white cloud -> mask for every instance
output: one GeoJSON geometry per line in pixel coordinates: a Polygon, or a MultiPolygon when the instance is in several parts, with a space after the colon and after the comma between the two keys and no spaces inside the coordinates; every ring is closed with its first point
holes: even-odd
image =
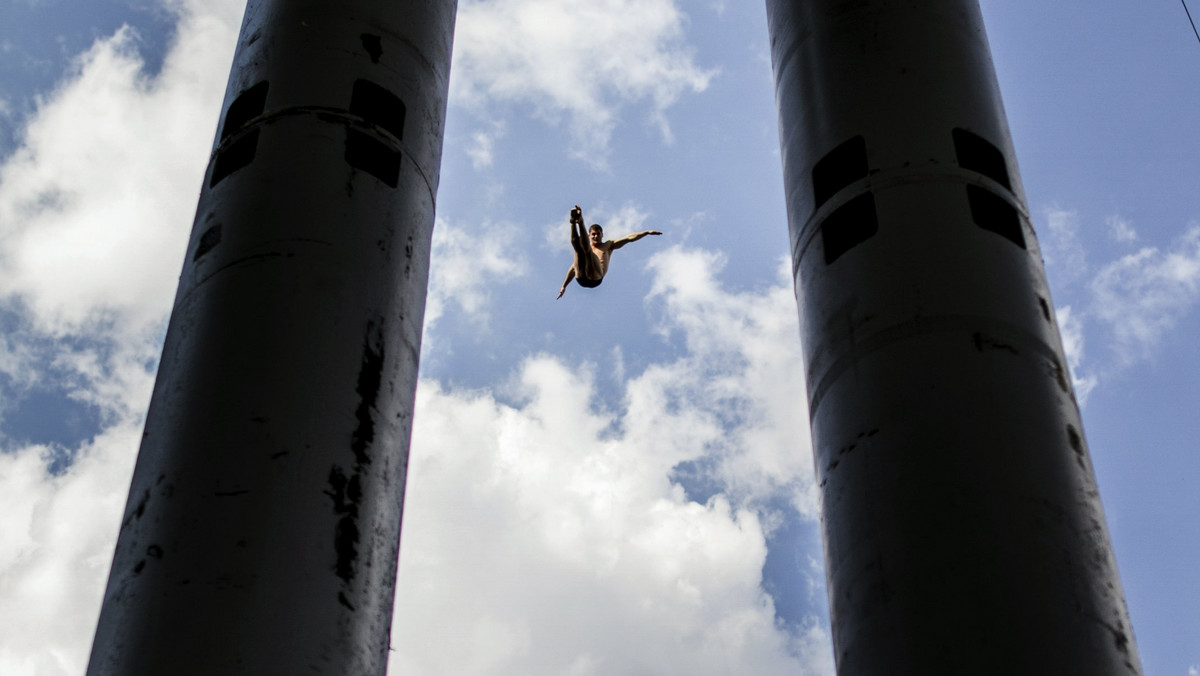
{"type": "Polygon", "coordinates": [[[1166,252],[1154,247],[1146,247],[1106,265],[1097,273],[1090,286],[1093,298],[1089,313],[1108,325],[1112,332],[1119,362],[1123,364],[1150,357],[1165,333],[1171,330],[1183,314],[1190,311],[1200,298],[1200,226],[1192,226],[1166,252]]]}
{"type": "Polygon", "coordinates": [[[649,299],[665,302],[668,320],[658,326],[663,334],[682,333],[692,357],[681,362],[672,377],[678,382],[688,382],[694,389],[689,394],[723,415],[726,448],[719,465],[719,477],[733,494],[759,500],[781,491],[789,495],[794,507],[803,515],[816,519],[818,495],[813,481],[811,444],[796,303],[789,278],[790,264],[781,259],[776,285],[758,292],[730,293],[721,289],[715,278],[726,262],[721,254],[672,248],[653,256],[648,265],[656,274],[649,299]]]}
{"type": "MultiPolygon", "coordinates": [[[[1047,224],[1042,248],[1048,275],[1055,284],[1056,295],[1071,297],[1071,303],[1058,310],[1059,326],[1070,365],[1078,399],[1082,405],[1106,377],[1140,361],[1153,358],[1166,334],[1200,301],[1200,226],[1192,225],[1166,250],[1151,245],[1097,266],[1088,264],[1086,251],[1079,237],[1079,218],[1075,211],[1055,207],[1045,211],[1047,224]],[[1105,349],[1085,363],[1083,346],[1085,334],[1090,345],[1102,344],[1105,349]]],[[[1138,242],[1140,237],[1130,222],[1117,214],[1105,219],[1109,236],[1120,245],[1138,242]]]]}
{"type": "Polygon", "coordinates": [[[1078,404],[1084,406],[1091,392],[1097,385],[1099,380],[1095,374],[1085,374],[1082,368],[1084,353],[1085,334],[1083,323],[1069,305],[1056,309],[1057,322],[1069,368],[1072,384],[1078,404]]]}
{"type": "Polygon", "coordinates": [[[631,203],[626,203],[614,212],[609,214],[601,212],[602,224],[607,237],[610,238],[647,229],[646,224],[651,214],[642,211],[631,203]]]}
{"type": "Polygon", "coordinates": [[[496,117],[495,106],[512,103],[531,107],[538,116],[555,123],[566,117],[573,141],[570,154],[598,166],[604,166],[609,140],[626,105],[645,101],[650,107],[650,118],[669,142],[670,132],[665,112],[686,91],[702,92],[714,74],[695,65],[683,37],[687,19],[673,0],[464,0],[459,3],[450,94],[457,103],[468,105],[488,119],[496,117]]]}
{"type": "Polygon", "coordinates": [[[448,674],[557,674],[593,661],[601,673],[728,673],[735,664],[762,674],[757,665],[787,665],[786,638],[775,631],[772,605],[758,585],[766,546],[757,517],[718,498],[706,505],[690,502],[666,479],[673,463],[703,447],[689,444],[693,436],[710,436],[714,429],[700,427],[695,434],[665,434],[603,441],[600,434],[611,421],[587,409],[591,383],[549,357],[529,359],[520,377],[530,399],[520,410],[504,406],[485,395],[472,400],[423,381],[417,418],[395,619],[393,669],[399,673],[448,674]]]}
{"type": "Polygon", "coordinates": [[[781,265],[780,283],[761,293],[729,293],[715,280],[721,264],[719,254],[675,248],[656,255],[649,264],[656,277],[651,298],[665,336],[681,335],[685,348],[678,359],[653,365],[624,383],[625,397],[617,409],[597,405],[591,366],[572,368],[548,354],[527,359],[517,375],[516,404],[503,404],[487,392],[459,393],[427,380],[419,386],[393,633],[392,669],[400,673],[445,674],[653,673],[658,674],[833,674],[828,635],[813,622],[791,633],[775,620],[774,602],[761,585],[769,515],[756,509],[770,496],[792,496],[811,516],[812,477],[794,302],[781,265]],[[714,478],[728,490],[701,504],[690,500],[672,473],[681,462],[714,458],[714,478]]]}
{"type": "Polygon", "coordinates": [[[243,5],[240,1],[169,3],[181,21],[160,73],[147,76],[134,33],[128,27],[98,41],[76,61],[73,73],[29,115],[14,151],[0,168],[0,301],[7,332],[0,346],[0,365],[7,397],[45,379],[98,412],[103,429],[69,449],[30,445],[0,448],[0,625],[0,673],[48,676],[83,673],[126,495],[158,353],[218,111],[243,5]],[[65,452],[75,459],[59,476],[48,473],[50,457],[65,452]]]}
{"type": "MultiPolygon", "coordinates": [[[[32,368],[31,347],[17,340],[11,334],[0,334],[0,375],[4,375],[15,385],[19,387],[26,387],[36,380],[38,373],[32,368]]],[[[0,413],[3,405],[0,400],[0,413]]]]}
{"type": "Polygon", "coordinates": [[[124,506],[136,450],[141,434],[140,420],[126,420],[108,428],[93,441],[82,446],[74,463],[60,476],[47,476],[44,447],[32,446],[0,454],[0,540],[6,544],[0,551],[0,660],[0,673],[48,676],[83,674],[112,557],[120,514],[124,506]]]}
{"type": "Polygon", "coordinates": [[[100,40],[76,62],[77,72],[40,104],[23,131],[20,146],[0,169],[0,285],[6,296],[27,306],[38,330],[54,335],[104,330],[137,332],[159,322],[169,309],[222,96],[237,25],[239,3],[227,1],[198,12],[184,7],[178,37],[157,77],[146,76],[133,31],[124,27],[112,37],[100,40]]]}
{"type": "Polygon", "coordinates": [[[495,120],[489,125],[485,125],[485,129],[477,130],[471,134],[470,139],[466,145],[466,153],[470,158],[475,169],[479,169],[491,166],[494,161],[495,143],[506,134],[506,126],[502,120],[495,120]]]}
{"type": "Polygon", "coordinates": [[[1074,282],[1087,275],[1088,269],[1085,250],[1078,236],[1078,215],[1076,211],[1053,207],[1044,211],[1047,227],[1046,234],[1040,240],[1041,250],[1048,272],[1060,278],[1065,285],[1074,282]]]}
{"type": "Polygon", "coordinates": [[[1118,215],[1112,215],[1105,220],[1109,228],[1109,233],[1113,240],[1119,243],[1131,243],[1137,241],[1138,235],[1132,224],[1126,219],[1118,215]]]}
{"type": "Polygon", "coordinates": [[[473,166],[477,169],[491,165],[493,161],[493,155],[495,136],[484,132],[479,131],[472,134],[471,141],[466,151],[471,159],[473,166]]]}
{"type": "Polygon", "coordinates": [[[490,288],[506,279],[525,275],[527,263],[517,246],[519,228],[505,223],[485,222],[475,227],[454,225],[439,217],[434,228],[431,250],[431,272],[424,321],[427,332],[443,314],[448,303],[455,303],[470,320],[486,324],[489,315],[488,304],[491,299],[490,288]]]}

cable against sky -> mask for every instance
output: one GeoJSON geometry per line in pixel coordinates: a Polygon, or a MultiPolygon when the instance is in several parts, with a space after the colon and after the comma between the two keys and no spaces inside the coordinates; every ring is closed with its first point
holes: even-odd
{"type": "Polygon", "coordinates": [[[1198,31],[1186,4],[1185,0],[1181,0],[1190,23],[1197,38],[1198,42],[1200,42],[1200,31],[1198,31]]]}

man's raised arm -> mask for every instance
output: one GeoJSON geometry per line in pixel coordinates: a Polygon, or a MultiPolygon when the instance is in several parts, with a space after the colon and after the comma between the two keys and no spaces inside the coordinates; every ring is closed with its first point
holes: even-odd
{"type": "Polygon", "coordinates": [[[620,248],[627,244],[638,240],[649,235],[661,235],[661,231],[652,230],[648,230],[637,233],[626,235],[612,241],[611,249],[615,250],[620,248]]]}

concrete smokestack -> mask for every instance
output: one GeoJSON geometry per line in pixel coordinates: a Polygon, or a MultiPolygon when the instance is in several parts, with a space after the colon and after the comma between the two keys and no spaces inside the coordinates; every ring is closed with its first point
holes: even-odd
{"type": "Polygon", "coordinates": [[[1140,667],[1037,244],[1028,214],[977,1],[886,2],[882,0],[767,0],[795,278],[801,318],[817,475],[822,489],[824,538],[835,655],[840,676],[922,674],[1138,674],[1140,667]]]}
{"type": "Polygon", "coordinates": [[[214,148],[202,190],[89,664],[88,674],[383,674],[386,668],[401,515],[444,125],[456,0],[251,0],[246,12],[214,148]]]}

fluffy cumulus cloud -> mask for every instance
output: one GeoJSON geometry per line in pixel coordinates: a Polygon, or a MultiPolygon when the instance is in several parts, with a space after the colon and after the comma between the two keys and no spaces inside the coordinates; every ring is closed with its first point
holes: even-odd
{"type": "Polygon", "coordinates": [[[517,403],[504,403],[488,392],[455,392],[428,380],[419,385],[393,633],[392,667],[400,674],[622,674],[833,673],[827,635],[812,624],[797,630],[783,627],[762,584],[770,499],[782,495],[811,515],[812,478],[794,304],[782,268],[779,285],[760,292],[731,293],[715,281],[721,262],[718,254],[672,248],[651,259],[655,280],[649,301],[659,315],[661,332],[684,343],[680,356],[625,380],[621,405],[609,408],[597,402],[591,365],[569,365],[550,355],[531,356],[521,366],[511,393],[517,403]],[[723,489],[702,502],[695,501],[673,472],[680,464],[699,461],[712,468],[710,479],[723,489]]]}
{"type": "Polygon", "coordinates": [[[757,501],[780,492],[786,493],[800,514],[816,519],[817,497],[812,479],[812,457],[809,439],[806,385],[804,381],[795,299],[790,282],[790,265],[781,259],[777,274],[778,285],[750,292],[730,293],[721,289],[714,274],[726,264],[723,255],[713,252],[688,252],[675,248],[651,258],[650,268],[656,273],[649,300],[663,303],[666,320],[658,326],[663,335],[682,334],[691,356],[680,364],[672,377],[677,382],[690,378],[697,394],[722,422],[724,445],[716,466],[720,481],[733,494],[757,501]]]}
{"type": "MultiPolygon", "coordinates": [[[[539,117],[554,122],[566,119],[573,141],[572,154],[597,165],[604,164],[609,140],[625,105],[644,102],[649,108],[649,119],[670,140],[666,111],[685,91],[702,92],[715,72],[697,66],[683,38],[687,19],[674,0],[460,0],[450,94],[456,102],[470,106],[488,119],[495,118],[495,105],[514,104],[530,107],[539,117]]],[[[484,130],[476,141],[480,158],[491,158],[491,132],[484,130]]]]}
{"type": "Polygon", "coordinates": [[[1129,220],[1119,215],[1112,215],[1106,221],[1109,231],[1110,237],[1115,241],[1121,243],[1131,243],[1137,241],[1138,237],[1138,233],[1129,220]]]}
{"type": "Polygon", "coordinates": [[[1097,273],[1091,283],[1094,300],[1090,310],[1097,319],[1107,324],[1112,331],[1117,358],[1124,364],[1149,357],[1164,335],[1175,326],[1180,316],[1190,310],[1200,298],[1200,226],[1192,226],[1165,251],[1155,247],[1144,247],[1104,266],[1097,273]]]}
{"type": "Polygon", "coordinates": [[[0,416],[33,390],[55,389],[95,415],[98,431],[68,447],[34,443],[0,432],[0,625],[0,674],[82,674],[137,447],[160,342],[215,125],[243,2],[224,1],[168,3],[179,16],[179,30],[160,71],[151,77],[137,49],[137,37],[128,27],[98,41],[75,61],[74,69],[56,90],[44,96],[19,137],[19,144],[0,166],[0,343],[0,416]],[[53,460],[66,457],[71,462],[56,467],[53,460]]]}
{"type": "Polygon", "coordinates": [[[0,454],[0,541],[5,542],[0,557],[0,674],[36,676],[74,675],[83,673],[116,538],[116,527],[125,499],[141,429],[139,420],[126,420],[114,425],[84,444],[70,468],[58,477],[47,473],[45,457],[52,449],[34,446],[0,454]]]}
{"type": "Polygon", "coordinates": [[[171,49],[159,75],[148,77],[132,30],[125,28],[98,42],[76,61],[77,72],[45,99],[24,130],[19,147],[0,170],[0,285],[6,299],[27,305],[41,330],[58,335],[76,333],[106,324],[138,330],[159,321],[170,306],[174,286],[170,281],[177,275],[215,125],[238,24],[240,3],[229,0],[199,11],[183,4],[178,43],[171,49]]]}
{"type": "Polygon", "coordinates": [[[1085,372],[1082,368],[1083,361],[1085,356],[1084,347],[1084,334],[1083,323],[1074,311],[1071,306],[1064,306],[1056,309],[1057,321],[1067,359],[1072,382],[1076,398],[1080,405],[1085,405],[1089,395],[1099,382],[1096,375],[1085,372]]]}
{"type": "Polygon", "coordinates": [[[1040,242],[1042,255],[1052,280],[1064,284],[1073,283],[1088,273],[1088,265],[1085,250],[1079,238],[1079,217],[1077,211],[1054,207],[1044,211],[1045,230],[1040,242]]]}
{"type": "Polygon", "coordinates": [[[476,169],[479,169],[493,165],[496,142],[504,136],[506,128],[502,121],[493,120],[492,123],[472,133],[466,147],[466,151],[476,169]]]}
{"type": "MultiPolygon", "coordinates": [[[[1097,265],[1089,261],[1088,253],[1079,238],[1079,214],[1071,210],[1055,208],[1046,211],[1042,248],[1048,273],[1057,293],[1072,299],[1067,305],[1057,308],[1058,321],[1071,367],[1078,397],[1081,401],[1109,375],[1155,355],[1165,335],[1200,302],[1200,226],[1190,224],[1168,247],[1144,246],[1097,265]],[[1088,349],[1091,358],[1085,359],[1085,334],[1102,343],[1101,349],[1088,349]]],[[[1132,247],[1141,241],[1133,222],[1114,214],[1103,222],[1113,242],[1124,247],[1132,247]]]]}
{"type": "Polygon", "coordinates": [[[495,282],[525,274],[526,263],[516,244],[517,227],[507,223],[486,222],[475,228],[457,226],[439,217],[434,230],[431,248],[431,276],[424,320],[427,333],[445,311],[448,304],[455,306],[471,319],[486,325],[488,317],[487,304],[491,297],[489,290],[495,282]]]}

